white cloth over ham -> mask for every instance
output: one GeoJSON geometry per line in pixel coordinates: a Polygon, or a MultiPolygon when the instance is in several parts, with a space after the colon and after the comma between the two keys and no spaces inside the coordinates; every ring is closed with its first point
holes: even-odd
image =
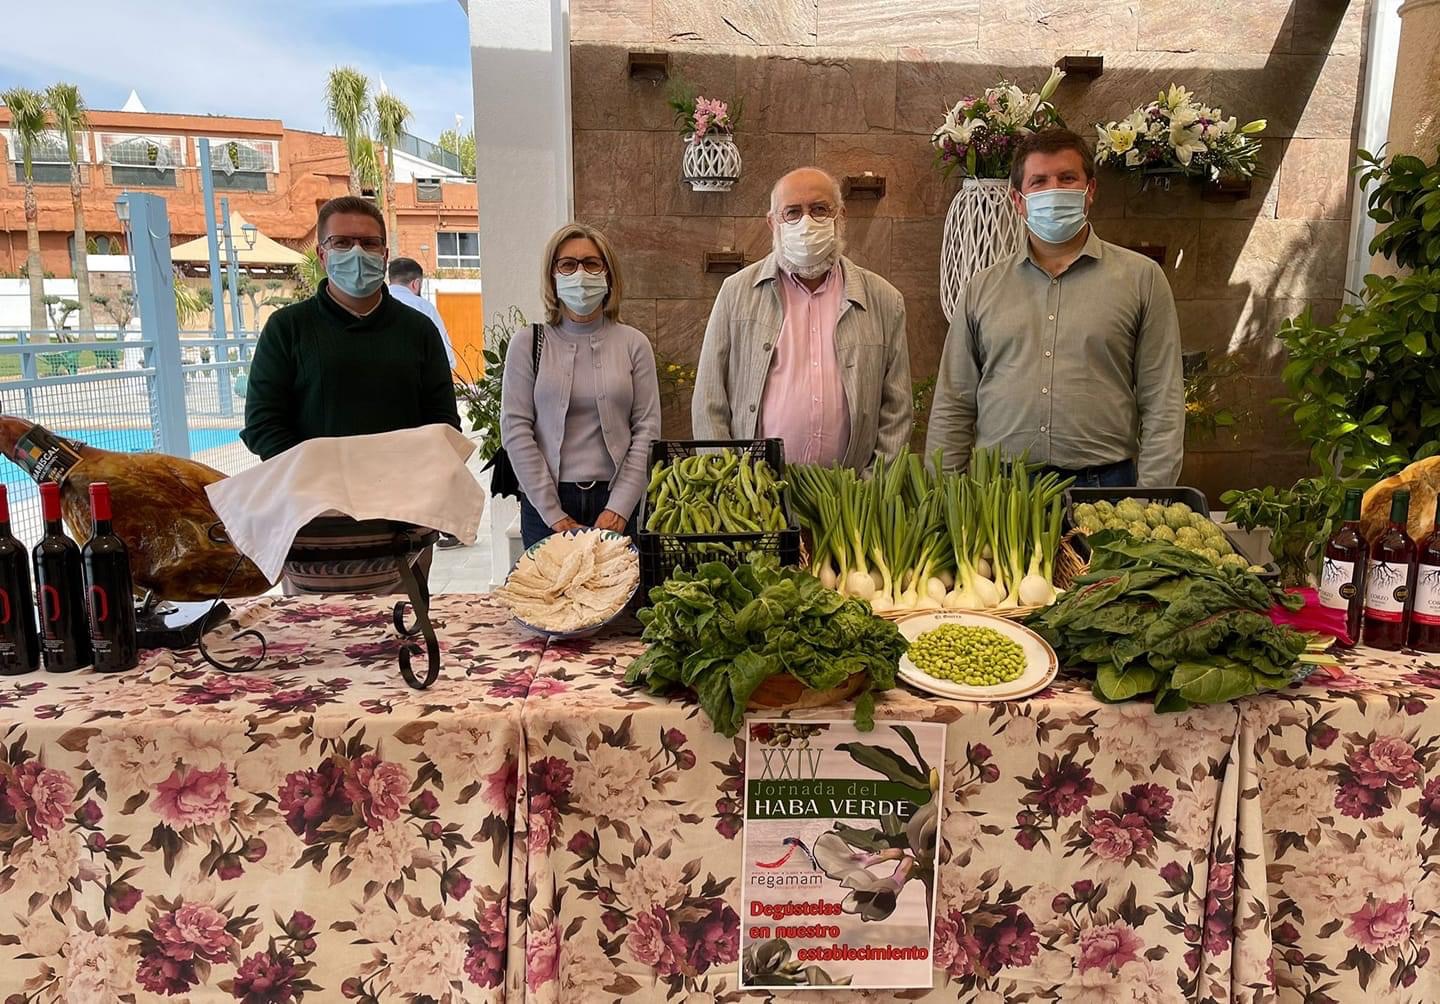
{"type": "Polygon", "coordinates": [[[450,533],[467,545],[474,542],[486,495],[465,463],[476,446],[450,425],[434,424],[417,428],[372,435],[313,439],[296,446],[252,468],[207,486],[205,490],[232,543],[272,582],[278,578],[297,531],[319,515],[346,515],[358,520],[387,519],[450,533]]]}

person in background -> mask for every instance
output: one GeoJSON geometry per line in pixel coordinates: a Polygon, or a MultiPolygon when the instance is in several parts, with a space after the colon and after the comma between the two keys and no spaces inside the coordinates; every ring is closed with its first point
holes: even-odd
{"type": "Polygon", "coordinates": [[[421,294],[424,272],[419,262],[410,258],[401,257],[390,260],[388,268],[390,293],[400,302],[422,313],[434,323],[441,337],[449,364],[453,371],[456,364],[456,357],[444,322],[434,304],[421,294]]]}
{"type": "Polygon", "coordinates": [[[384,286],[387,255],[384,219],[371,200],[347,195],[324,203],[317,214],[317,250],[327,275],[313,296],[275,312],[264,325],[250,365],[242,442],[264,461],[312,438],[372,434],[439,423],[461,428],[450,368],[434,323],[394,298],[384,286]]]}
{"type": "Polygon", "coordinates": [[[894,457],[910,437],[913,414],[904,298],[889,282],[844,257],[845,210],[840,186],[832,176],[816,168],[801,168],[782,177],[772,189],[768,221],[772,234],[773,252],[725,280],[710,314],[699,362],[691,413],[696,437],[707,439],[781,438],[787,462],[827,465],[838,462],[862,472],[879,456],[894,457]]]}
{"type": "Polygon", "coordinates": [[[501,438],[521,488],[521,528],[526,548],[552,533],[589,526],[627,533],[647,483],[650,446],[660,436],[660,399],[654,354],[645,334],[617,321],[624,290],[620,266],[605,236],[590,227],[571,223],[553,234],[542,258],[545,323],[520,329],[507,350],[502,387],[501,438]],[[535,367],[536,329],[540,329],[539,366],[535,367]]]}
{"type": "Polygon", "coordinates": [[[1028,136],[1017,146],[1011,174],[1012,198],[1028,229],[1027,244],[1020,252],[977,273],[967,284],[964,306],[953,317],[941,361],[927,437],[926,453],[942,450],[946,469],[965,469],[973,447],[999,444],[1007,455],[1027,457],[1086,486],[1171,486],[1177,482],[1183,461],[1184,399],[1179,327],[1173,297],[1162,268],[1149,258],[1101,239],[1086,219],[1096,191],[1092,154],[1081,137],[1065,129],[1049,129],[1028,136]]]}
{"type": "MultiPolygon", "coordinates": [[[[423,314],[433,322],[442,340],[447,360],[452,372],[456,365],[456,358],[448,332],[441,316],[433,303],[421,294],[424,272],[419,262],[411,258],[401,257],[390,260],[388,268],[390,294],[399,302],[423,314]]],[[[464,546],[457,537],[443,532],[436,546],[446,550],[464,546]]]]}

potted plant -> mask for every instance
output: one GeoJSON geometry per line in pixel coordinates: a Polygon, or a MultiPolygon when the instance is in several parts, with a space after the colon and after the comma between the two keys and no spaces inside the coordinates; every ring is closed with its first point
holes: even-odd
{"type": "Polygon", "coordinates": [[[1141,190],[1156,182],[1167,191],[1173,178],[1199,178],[1211,185],[1250,179],[1257,173],[1260,143],[1256,136],[1267,127],[1262,118],[1240,125],[1220,109],[1197,103],[1191,91],[1172,83],[1168,90],[1160,92],[1156,100],[1135,109],[1124,119],[1097,125],[1096,163],[1142,175],[1141,190]]]}
{"type": "Polygon", "coordinates": [[[1056,68],[1038,92],[1028,93],[1009,81],[1001,81],[979,96],[963,98],[948,111],[943,122],[932,135],[936,164],[947,178],[958,171],[965,178],[947,213],[941,264],[941,300],[945,318],[950,319],[962,301],[965,284],[979,270],[1020,249],[1024,232],[1022,223],[1009,201],[1009,177],[1015,148],[1026,133],[1064,123],[1050,100],[1064,73],[1056,68]]]}
{"type": "Polygon", "coordinates": [[[704,97],[682,80],[677,80],[671,89],[668,101],[685,142],[682,164],[682,177],[696,192],[727,192],[739,179],[742,167],[742,158],[733,138],[740,114],[738,103],[733,109],[724,101],[704,97]]]}

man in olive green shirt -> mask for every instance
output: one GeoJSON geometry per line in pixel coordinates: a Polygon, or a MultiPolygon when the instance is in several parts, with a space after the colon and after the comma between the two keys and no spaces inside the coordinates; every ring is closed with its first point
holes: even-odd
{"type": "Polygon", "coordinates": [[[928,430],[927,453],[942,449],[947,469],[965,469],[972,448],[999,445],[1008,456],[1021,455],[1091,486],[1169,486],[1177,483],[1183,461],[1184,403],[1179,328],[1173,298],[1162,269],[1151,259],[1100,239],[1086,219],[1095,191],[1092,156],[1079,135],[1056,129],[1032,134],[1017,148],[1011,180],[1016,210],[1026,219],[1027,246],[1017,254],[977,273],[968,283],[964,305],[953,318],[942,357],[928,430]]]}

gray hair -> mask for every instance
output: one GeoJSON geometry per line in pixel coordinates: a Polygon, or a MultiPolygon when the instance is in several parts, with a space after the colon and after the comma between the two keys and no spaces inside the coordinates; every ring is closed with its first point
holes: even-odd
{"type": "Polygon", "coordinates": [[[774,213],[780,208],[778,204],[778,191],[785,180],[796,173],[805,172],[812,172],[817,173],[825,177],[832,191],[835,205],[837,209],[843,206],[844,200],[842,187],[840,183],[834,176],[824,169],[813,166],[804,166],[793,170],[782,176],[771,189],[770,198],[770,212],[774,213]]]}

